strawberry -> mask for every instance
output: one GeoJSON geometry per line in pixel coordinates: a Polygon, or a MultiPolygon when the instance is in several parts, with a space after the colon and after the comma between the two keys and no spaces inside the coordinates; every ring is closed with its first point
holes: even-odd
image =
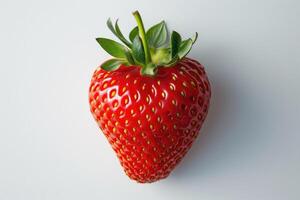
{"type": "Polygon", "coordinates": [[[106,38],[96,38],[101,47],[114,57],[108,60],[96,69],[92,78],[89,90],[89,103],[94,118],[116,153],[125,172],[130,178],[140,183],[153,182],[167,177],[188,151],[196,138],[207,114],[210,100],[211,92],[209,81],[202,65],[195,60],[186,57],[197,38],[197,34],[191,39],[183,40],[177,32],[173,31],[169,40],[165,22],[163,21],[153,26],[146,33],[140,15],[137,11],[133,13],[138,25],[130,33],[130,41],[125,38],[121,32],[117,20],[114,27],[109,18],[107,25],[111,30],[125,45],[106,38]]]}

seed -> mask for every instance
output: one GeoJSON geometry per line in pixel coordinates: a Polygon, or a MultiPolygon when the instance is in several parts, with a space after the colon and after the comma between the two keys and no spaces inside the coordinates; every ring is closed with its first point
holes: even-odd
{"type": "Polygon", "coordinates": [[[104,83],[103,85],[103,89],[105,89],[107,87],[107,83],[104,83]]]}
{"type": "Polygon", "coordinates": [[[172,100],[172,104],[176,106],[177,105],[177,101],[176,100],[172,100]]]}
{"type": "Polygon", "coordinates": [[[173,92],[175,89],[174,85],[170,84],[170,88],[173,92]]]}
{"type": "Polygon", "coordinates": [[[160,102],[158,103],[159,107],[163,108],[162,107],[162,102],[160,102]]]}
{"type": "Polygon", "coordinates": [[[195,87],[196,86],[194,81],[191,81],[192,86],[195,87]]]}
{"type": "Polygon", "coordinates": [[[115,102],[113,106],[114,107],[116,108],[118,106],[118,102],[115,102]]]}
{"type": "Polygon", "coordinates": [[[128,100],[127,97],[124,101],[125,105],[128,104],[128,100]]]}
{"type": "Polygon", "coordinates": [[[157,120],[159,122],[161,122],[161,117],[158,117],[157,120]]]}

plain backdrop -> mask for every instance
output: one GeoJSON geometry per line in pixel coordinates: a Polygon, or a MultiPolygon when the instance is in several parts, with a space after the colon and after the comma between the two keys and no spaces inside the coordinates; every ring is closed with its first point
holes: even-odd
{"type": "Polygon", "coordinates": [[[222,1],[212,0],[174,0],[170,1],[154,0],[148,1],[136,0],[124,1],[110,0],[104,1],[53,0],[49,1],[27,0],[0,0],[0,138],[0,200],[9,200],[126,199],[161,200],[197,199],[210,200],[300,200],[300,133],[299,129],[300,97],[300,2],[295,0],[251,0],[222,1]],[[208,117],[199,137],[186,157],[167,179],[153,184],[138,184],[128,179],[122,170],[114,153],[89,112],[88,97],[89,81],[94,70],[101,62],[109,57],[95,41],[96,36],[113,37],[106,26],[107,17],[119,18],[120,25],[126,35],[135,23],[132,12],[137,9],[141,11],[146,27],[165,19],[171,29],[175,28],[187,38],[197,31],[199,38],[189,56],[198,60],[205,66],[212,85],[212,100],[208,117]]]}

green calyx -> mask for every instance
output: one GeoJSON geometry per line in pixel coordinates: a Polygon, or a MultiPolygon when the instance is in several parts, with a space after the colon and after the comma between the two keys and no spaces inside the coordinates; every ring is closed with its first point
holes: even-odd
{"type": "Polygon", "coordinates": [[[195,37],[183,40],[179,33],[172,31],[170,38],[165,22],[163,21],[153,26],[146,31],[145,30],[141,17],[138,11],[134,11],[133,14],[138,25],[132,29],[129,35],[129,41],[125,38],[120,29],[117,20],[114,26],[109,18],[107,24],[108,27],[113,33],[123,44],[104,38],[95,38],[101,47],[114,58],[108,60],[100,66],[105,70],[110,71],[118,69],[122,65],[129,66],[133,65],[140,66],[142,75],[155,76],[158,67],[170,67],[174,65],[182,59],[188,54],[197,39],[198,35],[196,32],[195,37]]]}

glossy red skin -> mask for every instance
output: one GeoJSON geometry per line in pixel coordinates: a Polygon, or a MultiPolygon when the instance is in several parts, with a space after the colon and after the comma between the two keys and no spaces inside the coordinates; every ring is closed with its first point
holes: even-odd
{"type": "Polygon", "coordinates": [[[209,81],[202,65],[196,61],[188,58],[185,58],[173,67],[166,68],[160,67],[155,77],[141,76],[139,67],[133,66],[129,67],[121,66],[118,70],[110,72],[104,71],[99,66],[93,75],[89,91],[89,99],[91,111],[96,121],[116,153],[125,172],[130,178],[140,183],[153,182],[167,177],[187,152],[196,138],[207,114],[211,95],[211,91],[209,81]]]}

